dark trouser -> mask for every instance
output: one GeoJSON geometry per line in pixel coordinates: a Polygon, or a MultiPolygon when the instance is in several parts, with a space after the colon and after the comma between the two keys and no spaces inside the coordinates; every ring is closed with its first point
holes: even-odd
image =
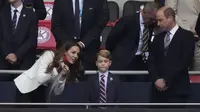
{"type": "MultiPolygon", "coordinates": [[[[147,70],[147,66],[145,62],[142,60],[144,58],[140,55],[136,55],[135,57],[130,63],[127,67],[126,70],[138,71],[142,71],[147,70]]],[[[121,78],[122,81],[131,82],[144,82],[149,81],[149,79],[148,75],[144,75],[140,74],[142,75],[132,74],[134,75],[122,75],[121,78]]]]}
{"type": "Polygon", "coordinates": [[[17,88],[16,95],[16,102],[19,103],[45,103],[46,101],[46,87],[44,86],[39,86],[37,89],[29,93],[25,94],[20,93],[20,92],[17,88]]]}
{"type": "MultiPolygon", "coordinates": [[[[157,90],[155,89],[157,88],[153,88],[151,92],[150,101],[152,103],[186,103],[188,99],[189,96],[184,94],[185,95],[177,94],[171,94],[164,92],[160,92],[157,90]]],[[[153,106],[156,108],[184,108],[187,106],[183,105],[167,105],[163,106],[153,106]]]]}
{"type": "MultiPolygon", "coordinates": [[[[46,101],[46,96],[47,98],[46,93],[46,88],[45,86],[41,86],[39,87],[35,90],[29,93],[26,94],[22,94],[17,88],[16,95],[16,102],[19,103],[45,103],[46,101]]],[[[22,105],[18,106],[15,107],[19,108],[26,108],[24,107],[28,108],[26,107],[35,108],[42,108],[46,106],[42,106],[36,105],[38,106],[30,105],[26,106],[22,105]]]]}

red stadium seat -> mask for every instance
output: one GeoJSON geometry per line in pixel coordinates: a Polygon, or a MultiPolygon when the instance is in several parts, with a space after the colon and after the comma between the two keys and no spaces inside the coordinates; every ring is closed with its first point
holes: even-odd
{"type": "Polygon", "coordinates": [[[200,76],[190,76],[190,82],[193,83],[200,83],[200,76]]]}
{"type": "Polygon", "coordinates": [[[39,20],[38,33],[38,44],[37,49],[41,49],[48,50],[46,49],[55,50],[56,48],[56,44],[55,39],[51,31],[51,21],[49,20],[41,20],[40,22],[39,20]]]}
{"type": "Polygon", "coordinates": [[[46,20],[51,20],[52,15],[53,11],[53,8],[54,2],[45,2],[44,5],[45,3],[46,12],[47,10],[47,15],[45,19],[46,20]]]}

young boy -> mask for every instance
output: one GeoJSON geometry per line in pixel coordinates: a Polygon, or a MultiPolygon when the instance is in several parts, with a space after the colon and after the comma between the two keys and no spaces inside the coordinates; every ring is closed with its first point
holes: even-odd
{"type": "Polygon", "coordinates": [[[119,77],[116,75],[111,74],[108,69],[111,65],[112,61],[111,53],[107,50],[100,50],[97,54],[96,61],[96,65],[98,69],[98,71],[96,75],[92,75],[89,79],[89,102],[94,103],[113,103],[117,101],[117,95],[119,83],[119,77]]]}

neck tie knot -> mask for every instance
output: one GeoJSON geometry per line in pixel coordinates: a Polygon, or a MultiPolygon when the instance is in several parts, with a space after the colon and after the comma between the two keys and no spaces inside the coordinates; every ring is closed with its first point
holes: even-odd
{"type": "Polygon", "coordinates": [[[171,33],[169,32],[167,32],[165,39],[166,43],[167,42],[171,39],[170,38],[171,33]]]}
{"type": "Polygon", "coordinates": [[[17,13],[19,11],[16,9],[12,12],[17,13]]]}

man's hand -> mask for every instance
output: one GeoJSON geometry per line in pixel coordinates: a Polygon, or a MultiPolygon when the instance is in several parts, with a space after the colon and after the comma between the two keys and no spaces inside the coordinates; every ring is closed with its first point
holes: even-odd
{"type": "Polygon", "coordinates": [[[84,42],[79,41],[78,44],[81,48],[82,49],[86,46],[82,43],[84,42]]]}
{"type": "Polygon", "coordinates": [[[6,56],[6,60],[7,60],[12,64],[16,62],[17,60],[17,56],[13,53],[11,53],[6,56]]]}
{"type": "Polygon", "coordinates": [[[168,87],[166,87],[166,84],[164,79],[159,79],[157,80],[156,80],[155,84],[156,88],[160,91],[164,91],[167,90],[168,87]]]}

